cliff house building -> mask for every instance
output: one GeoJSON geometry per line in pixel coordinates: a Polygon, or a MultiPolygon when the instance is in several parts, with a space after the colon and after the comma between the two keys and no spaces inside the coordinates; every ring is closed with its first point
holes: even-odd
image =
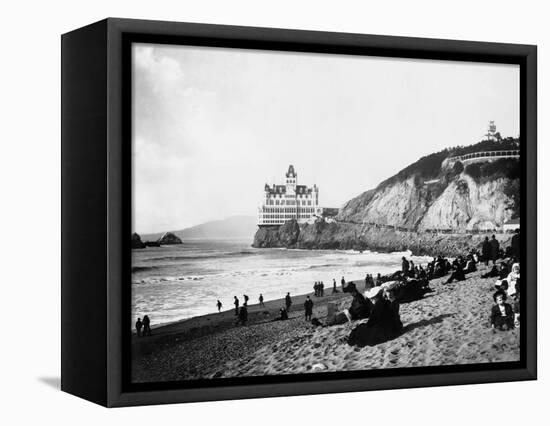
{"type": "Polygon", "coordinates": [[[265,184],[263,200],[258,212],[258,226],[276,226],[284,224],[288,220],[295,219],[300,223],[311,222],[322,215],[323,210],[319,205],[319,189],[315,184],[311,187],[304,185],[298,185],[297,174],[293,165],[290,165],[285,175],[286,181],[284,185],[271,185],[265,184]]]}

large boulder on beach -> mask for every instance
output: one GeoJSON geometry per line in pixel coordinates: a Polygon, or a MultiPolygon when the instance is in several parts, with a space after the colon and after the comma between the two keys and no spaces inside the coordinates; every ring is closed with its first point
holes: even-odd
{"type": "Polygon", "coordinates": [[[133,233],[131,239],[131,248],[134,249],[142,249],[146,247],[144,243],[142,242],[141,238],[138,233],[133,233]]]}
{"type": "Polygon", "coordinates": [[[174,234],[170,232],[166,232],[160,239],[159,237],[158,243],[161,245],[169,245],[182,244],[182,240],[177,236],[174,234]]]}

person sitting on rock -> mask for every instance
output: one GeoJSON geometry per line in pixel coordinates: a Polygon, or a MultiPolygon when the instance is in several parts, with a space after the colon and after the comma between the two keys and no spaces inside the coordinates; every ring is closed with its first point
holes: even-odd
{"type": "Polygon", "coordinates": [[[512,308],[510,304],[506,303],[507,296],[505,292],[501,290],[497,290],[493,295],[493,297],[495,304],[492,308],[491,313],[490,319],[491,327],[495,330],[510,330],[514,328],[514,313],[512,308]]]}

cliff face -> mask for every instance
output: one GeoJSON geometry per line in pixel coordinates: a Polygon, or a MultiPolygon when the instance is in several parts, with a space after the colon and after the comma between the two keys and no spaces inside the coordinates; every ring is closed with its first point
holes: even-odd
{"type": "MultiPolygon", "coordinates": [[[[480,248],[486,234],[446,234],[427,232],[403,231],[370,225],[363,225],[357,224],[319,221],[313,224],[305,224],[299,225],[294,221],[289,221],[283,226],[258,229],[253,245],[258,248],[275,247],[282,247],[300,249],[368,250],[382,252],[390,252],[411,250],[414,255],[431,255],[444,254],[448,256],[456,256],[463,255],[469,248],[476,247],[480,248]],[[289,234],[289,228],[294,230],[289,234]]],[[[505,246],[509,244],[511,234],[499,234],[498,239],[505,246]]]]}
{"type": "Polygon", "coordinates": [[[371,193],[365,193],[351,200],[342,207],[337,219],[342,222],[371,223],[403,227],[412,230],[436,230],[450,229],[461,231],[480,229],[495,229],[501,227],[503,223],[515,216],[519,209],[513,196],[508,189],[515,184],[514,180],[504,177],[478,181],[463,172],[455,176],[445,176],[426,182],[413,177],[386,185],[371,193]]]}

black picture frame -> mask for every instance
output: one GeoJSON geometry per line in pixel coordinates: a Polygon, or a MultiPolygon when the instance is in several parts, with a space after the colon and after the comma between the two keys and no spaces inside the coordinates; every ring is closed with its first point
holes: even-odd
{"type": "Polygon", "coordinates": [[[109,18],[63,35],[62,42],[62,358],[62,390],[108,407],[310,394],[526,380],[537,378],[537,276],[537,181],[537,47],[526,45],[367,35],[109,18]],[[520,362],[394,369],[369,371],[226,379],[204,381],[133,384],[129,382],[130,261],[131,209],[130,112],[130,47],[133,42],[178,44],[271,50],[515,64],[520,65],[521,203],[520,212],[522,232],[522,278],[526,286],[522,296],[521,353],[520,362]]]}

